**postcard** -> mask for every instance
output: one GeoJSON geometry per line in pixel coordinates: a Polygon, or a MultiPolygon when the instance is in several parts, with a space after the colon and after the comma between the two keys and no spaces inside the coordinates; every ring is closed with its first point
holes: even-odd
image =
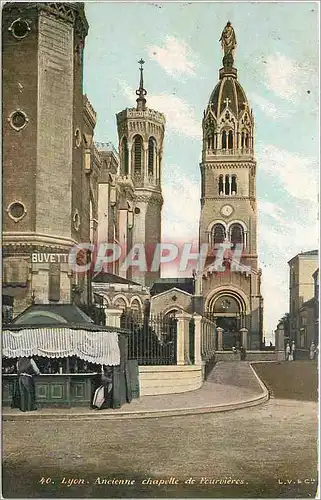
{"type": "Polygon", "coordinates": [[[2,496],[6,498],[319,498],[318,422],[319,292],[319,5],[315,2],[217,2],[149,1],[21,2],[2,2],[2,205],[2,417],[3,421],[2,496]]]}

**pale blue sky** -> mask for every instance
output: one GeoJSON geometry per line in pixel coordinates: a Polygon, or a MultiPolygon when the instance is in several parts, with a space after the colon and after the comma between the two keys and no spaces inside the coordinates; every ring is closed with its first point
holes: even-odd
{"type": "Polygon", "coordinates": [[[201,119],[210,95],[217,82],[222,56],[219,39],[227,20],[231,20],[238,42],[235,60],[239,80],[247,95],[254,113],[256,127],[257,191],[259,214],[259,257],[263,272],[263,291],[265,302],[264,326],[267,335],[276,327],[277,320],[288,308],[288,261],[295,253],[317,247],[316,218],[317,214],[319,129],[318,125],[318,72],[318,4],[313,2],[255,3],[204,2],[184,3],[122,3],[86,2],[86,14],[90,26],[85,49],[84,89],[98,114],[95,136],[97,141],[111,141],[118,146],[115,114],[124,108],[135,106],[135,91],[139,77],[137,61],[142,57],[145,61],[145,87],[148,91],[147,105],[164,113],[167,120],[164,161],[164,186],[163,233],[165,237],[197,238],[198,233],[201,138],[201,119]]]}

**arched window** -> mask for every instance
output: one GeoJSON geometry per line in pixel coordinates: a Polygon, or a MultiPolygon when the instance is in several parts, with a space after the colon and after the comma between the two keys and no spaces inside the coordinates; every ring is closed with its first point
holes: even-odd
{"type": "Polygon", "coordinates": [[[245,136],[244,132],[242,132],[241,137],[241,148],[244,148],[245,140],[245,136]]]}
{"type": "Polygon", "coordinates": [[[237,180],[236,175],[232,175],[231,189],[231,193],[232,195],[236,195],[237,193],[237,180]]]}
{"type": "Polygon", "coordinates": [[[128,146],[127,139],[128,138],[124,137],[122,143],[122,153],[123,169],[124,175],[128,175],[129,171],[129,159],[128,146]]]}
{"type": "Polygon", "coordinates": [[[243,227],[239,224],[235,223],[237,224],[233,224],[230,229],[230,240],[232,244],[233,247],[237,244],[241,243],[244,244],[244,232],[243,227]]]}
{"type": "Polygon", "coordinates": [[[224,193],[224,186],[223,179],[224,179],[223,175],[220,175],[219,178],[219,185],[218,192],[219,190],[219,195],[223,195],[224,193]]]}
{"type": "Polygon", "coordinates": [[[233,133],[231,129],[228,134],[228,149],[233,149],[233,133]]]}
{"type": "Polygon", "coordinates": [[[222,149],[227,149],[227,134],[225,130],[223,130],[222,135],[222,149]]]}
{"type": "Polygon", "coordinates": [[[214,310],[215,313],[232,313],[236,314],[240,312],[240,308],[239,304],[235,298],[231,296],[227,295],[224,295],[220,297],[215,301],[214,310]]]}
{"type": "Polygon", "coordinates": [[[113,307],[118,309],[122,309],[124,312],[127,308],[127,306],[125,300],[122,298],[117,298],[115,302],[113,303],[113,307]]]}
{"type": "Polygon", "coordinates": [[[172,309],[164,314],[164,317],[167,318],[175,318],[177,313],[179,312],[177,308],[173,309],[172,309]]]}
{"type": "Polygon", "coordinates": [[[249,146],[249,134],[247,133],[245,137],[245,148],[248,148],[249,146]]]}
{"type": "Polygon", "coordinates": [[[134,140],[134,170],[135,174],[141,174],[142,172],[143,149],[143,142],[141,136],[136,136],[134,140]]]}
{"type": "Polygon", "coordinates": [[[225,195],[229,195],[230,193],[229,175],[226,175],[225,178],[225,195]]]}
{"type": "Polygon", "coordinates": [[[155,139],[151,137],[148,142],[148,173],[149,175],[153,175],[154,173],[154,167],[156,155],[156,143],[155,139]]]}
{"type": "Polygon", "coordinates": [[[212,246],[214,246],[216,244],[223,243],[226,235],[225,228],[222,224],[215,224],[212,230],[212,246]]]}

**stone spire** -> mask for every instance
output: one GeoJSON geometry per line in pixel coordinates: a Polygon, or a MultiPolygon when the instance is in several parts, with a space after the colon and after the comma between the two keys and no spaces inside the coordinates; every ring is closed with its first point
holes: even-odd
{"type": "Polygon", "coordinates": [[[141,60],[137,62],[140,64],[140,80],[139,87],[136,91],[136,95],[138,95],[138,97],[136,101],[137,103],[137,110],[144,110],[146,107],[146,101],[145,96],[147,95],[147,91],[144,89],[143,74],[143,64],[146,62],[142,59],[139,59],[141,60]]]}

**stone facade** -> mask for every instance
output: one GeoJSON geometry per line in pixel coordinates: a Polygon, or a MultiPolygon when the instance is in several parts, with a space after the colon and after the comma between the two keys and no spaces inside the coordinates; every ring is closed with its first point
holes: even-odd
{"type": "Polygon", "coordinates": [[[318,334],[315,335],[316,327],[314,323],[318,318],[316,316],[316,308],[315,304],[318,300],[318,287],[317,285],[318,273],[316,273],[318,266],[318,251],[314,250],[298,254],[288,262],[290,274],[289,283],[290,294],[289,298],[290,324],[290,337],[295,340],[297,346],[304,348],[309,348],[311,342],[314,337],[317,341],[318,334]]]}
{"type": "Polygon", "coordinates": [[[117,282],[105,283],[96,281],[93,284],[94,293],[96,293],[103,297],[103,306],[107,309],[118,309],[122,311],[129,310],[129,309],[135,312],[139,315],[143,314],[145,301],[150,299],[150,297],[148,288],[138,284],[124,283],[115,283],[117,282]]]}
{"type": "MultiPolygon", "coordinates": [[[[31,254],[35,252],[54,253],[67,253],[76,242],[88,240],[89,214],[87,191],[87,180],[83,165],[82,127],[83,113],[82,77],[83,69],[82,53],[88,29],[83,3],[5,3],[2,14],[3,50],[3,209],[4,293],[14,297],[14,314],[19,313],[34,300],[41,302],[72,300],[73,277],[66,263],[32,263],[31,254]],[[75,213],[79,215],[80,224],[75,224],[75,213]]],[[[89,297],[87,280],[83,278],[81,301],[87,303],[89,297]]]]}
{"type": "Polygon", "coordinates": [[[201,209],[199,231],[200,248],[203,244],[209,244],[209,250],[204,271],[197,276],[196,294],[203,297],[203,312],[211,317],[226,331],[231,330],[238,332],[242,327],[249,330],[249,348],[255,349],[260,348],[262,340],[263,301],[260,290],[261,280],[261,271],[258,267],[257,242],[256,162],[254,151],[254,118],[244,91],[237,79],[237,69],[223,62],[224,66],[220,71],[220,79],[213,91],[203,118],[203,144],[201,168],[201,209]],[[215,269],[214,265],[219,253],[219,247],[223,244],[231,245],[231,249],[225,251],[222,269],[215,269]],[[236,268],[236,251],[240,251],[240,265],[236,268]]]}
{"type": "Polygon", "coordinates": [[[175,287],[167,291],[159,293],[151,298],[151,312],[154,314],[161,314],[159,313],[168,314],[173,313],[177,314],[183,311],[192,314],[193,312],[193,296],[189,293],[188,293],[175,287]]]}

